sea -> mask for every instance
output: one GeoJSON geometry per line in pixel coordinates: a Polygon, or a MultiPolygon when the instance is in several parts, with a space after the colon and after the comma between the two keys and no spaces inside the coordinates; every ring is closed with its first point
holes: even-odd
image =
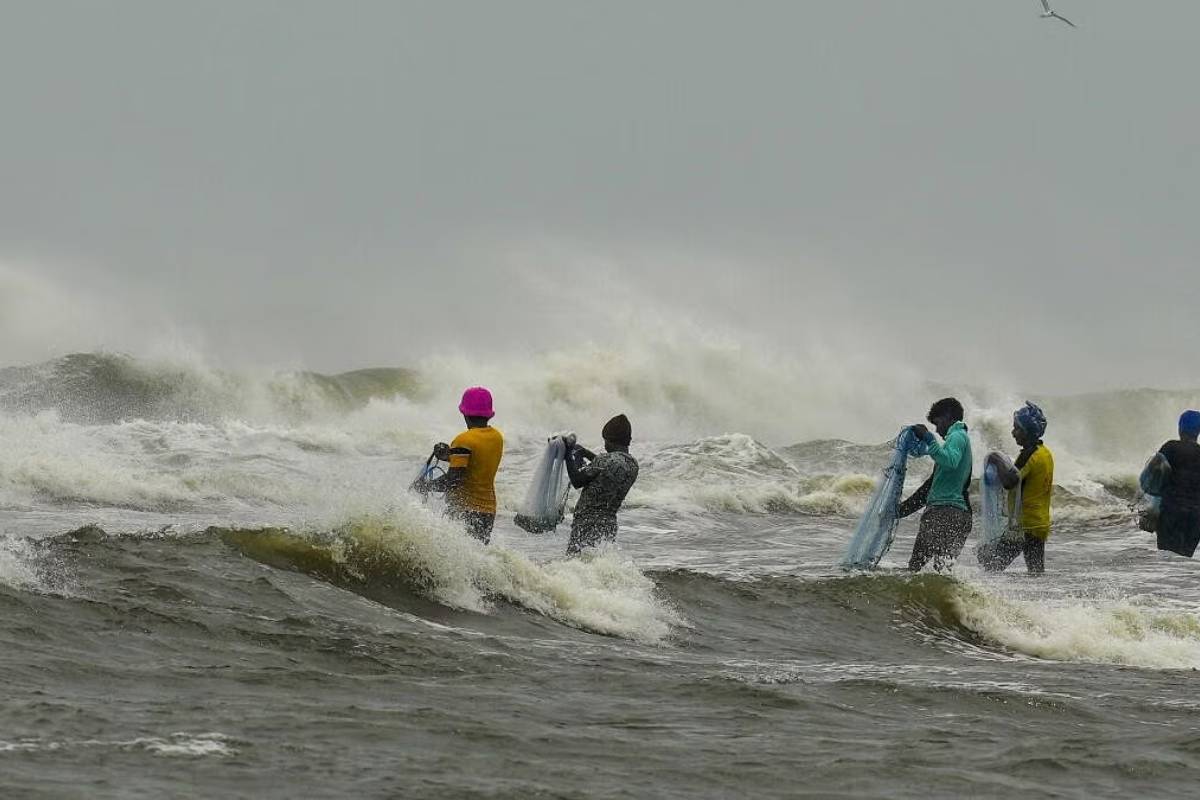
{"type": "MultiPolygon", "coordinates": [[[[1200,775],[1200,570],[1194,561],[1158,551],[1132,511],[1140,466],[1172,434],[1179,411],[1200,404],[1200,391],[1141,389],[1040,397],[991,388],[833,382],[818,369],[791,372],[731,346],[700,352],[685,341],[633,353],[583,349],[479,364],[464,356],[338,374],[216,366],[194,359],[90,352],[0,369],[0,798],[1061,798],[1194,798],[1200,775]],[[1015,455],[1010,414],[1028,398],[1043,403],[1058,469],[1045,576],[1027,576],[1020,557],[1006,573],[983,573],[975,559],[976,533],[949,574],[905,572],[917,522],[907,518],[878,571],[846,572],[839,562],[901,425],[921,421],[930,401],[952,392],[965,402],[977,469],[989,449],[1015,455]],[[566,559],[567,526],[535,536],[512,524],[548,435],[570,429],[595,450],[603,420],[622,411],[631,418],[641,474],[621,513],[618,546],[566,559]],[[433,446],[461,431],[456,395],[475,382],[492,387],[506,450],[497,483],[500,512],[491,545],[478,544],[408,487],[433,446]]],[[[930,468],[918,460],[909,471],[910,490],[930,468]]]]}

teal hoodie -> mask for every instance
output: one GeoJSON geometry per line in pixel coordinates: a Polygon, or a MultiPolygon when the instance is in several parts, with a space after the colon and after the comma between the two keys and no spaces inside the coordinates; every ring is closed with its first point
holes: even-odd
{"type": "Polygon", "coordinates": [[[932,483],[927,498],[927,506],[951,506],[970,511],[964,499],[964,487],[971,476],[972,462],[971,446],[965,423],[959,421],[950,426],[944,441],[940,442],[932,432],[927,432],[924,441],[928,448],[928,454],[936,465],[932,483]]]}

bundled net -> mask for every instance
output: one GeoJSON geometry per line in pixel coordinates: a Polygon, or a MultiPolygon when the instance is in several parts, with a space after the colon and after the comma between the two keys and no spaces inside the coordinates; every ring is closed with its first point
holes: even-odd
{"type": "Polygon", "coordinates": [[[1138,512],[1140,529],[1149,532],[1156,532],[1161,505],[1161,497],[1171,473],[1171,467],[1165,456],[1160,452],[1151,457],[1140,474],[1139,479],[1140,496],[1134,500],[1133,506],[1138,512]]]}
{"type": "Polygon", "coordinates": [[[544,533],[553,531],[564,516],[567,496],[569,488],[565,466],[566,444],[561,436],[555,436],[548,441],[542,456],[535,469],[520,512],[515,516],[514,521],[521,528],[531,533],[544,533]]]}
{"type": "Polygon", "coordinates": [[[1001,453],[993,452],[985,460],[985,469],[981,484],[981,547],[993,546],[1007,535],[1016,531],[1021,511],[1021,486],[1019,482],[1010,505],[1008,501],[1008,492],[1003,486],[998,469],[992,459],[999,460],[1006,470],[1014,469],[1011,461],[1001,453]]]}

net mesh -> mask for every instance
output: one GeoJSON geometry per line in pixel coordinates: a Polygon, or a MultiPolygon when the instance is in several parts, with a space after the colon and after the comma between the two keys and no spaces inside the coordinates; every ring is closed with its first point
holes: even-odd
{"type": "Polygon", "coordinates": [[[550,439],[535,469],[520,512],[514,519],[517,525],[532,533],[543,533],[553,531],[564,516],[567,495],[569,491],[565,466],[566,446],[561,437],[556,436],[550,439]]]}
{"type": "Polygon", "coordinates": [[[908,459],[928,454],[926,446],[906,426],[897,436],[890,462],[885,468],[850,541],[842,563],[845,568],[858,569],[871,569],[877,566],[892,544],[898,522],[897,508],[904,486],[908,459]]]}

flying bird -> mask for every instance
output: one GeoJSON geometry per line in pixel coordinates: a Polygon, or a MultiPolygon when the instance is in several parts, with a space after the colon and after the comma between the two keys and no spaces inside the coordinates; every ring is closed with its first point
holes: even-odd
{"type": "Polygon", "coordinates": [[[1069,20],[1051,9],[1048,0],[1041,0],[1044,10],[1041,18],[1050,18],[1057,19],[1065,23],[1074,28],[1077,26],[1069,20]]]}

